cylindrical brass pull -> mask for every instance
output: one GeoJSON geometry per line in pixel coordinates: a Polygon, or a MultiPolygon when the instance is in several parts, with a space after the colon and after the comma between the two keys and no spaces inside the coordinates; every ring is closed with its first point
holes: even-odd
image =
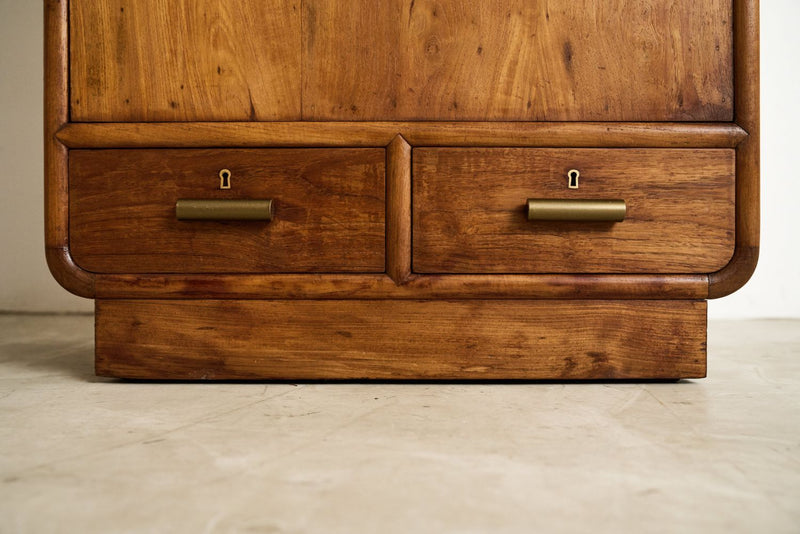
{"type": "Polygon", "coordinates": [[[620,222],[624,220],[627,212],[626,201],[618,199],[609,200],[599,199],[574,199],[570,200],[554,199],[527,199],[527,219],[533,221],[587,221],[610,222],[620,222]]]}
{"type": "Polygon", "coordinates": [[[176,216],[178,220],[215,220],[219,221],[230,220],[248,220],[271,221],[274,213],[272,199],[260,200],[246,199],[242,200],[224,199],[179,199],[176,203],[176,216]]]}

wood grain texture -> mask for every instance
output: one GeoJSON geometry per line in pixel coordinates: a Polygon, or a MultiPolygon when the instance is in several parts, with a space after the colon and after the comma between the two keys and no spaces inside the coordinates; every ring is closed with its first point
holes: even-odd
{"type": "Polygon", "coordinates": [[[97,297],[97,370],[108,376],[166,379],[586,379],[704,377],[706,304],[696,299],[726,295],[744,284],[756,265],[759,229],[758,0],[654,0],[465,2],[461,0],[302,0],[174,0],[65,0],[46,0],[45,186],[47,259],[56,281],[78,294],[97,297]],[[583,171],[581,195],[621,196],[630,202],[629,220],[613,227],[560,229],[527,234],[533,223],[508,219],[510,201],[565,192],[545,180],[528,181],[530,167],[551,178],[576,165],[583,171]],[[248,223],[179,223],[174,220],[174,199],[264,196],[272,183],[283,185],[284,207],[276,194],[277,221],[256,229],[248,223]],[[219,154],[239,154],[232,192],[218,191],[219,154]],[[447,154],[477,154],[484,162],[444,161],[447,154]],[[569,156],[530,166],[531,153],[569,156]],[[444,274],[411,272],[412,249],[415,272],[432,265],[444,274]]]}
{"type": "Polygon", "coordinates": [[[70,4],[71,99],[72,121],[284,120],[300,118],[300,8],[297,0],[225,0],[72,0],[70,4]]]}
{"type": "Polygon", "coordinates": [[[748,132],[748,138],[737,147],[736,225],[736,248],[730,263],[719,271],[710,275],[710,298],[718,298],[726,296],[741,288],[752,276],[758,262],[760,237],[760,64],[759,31],[759,0],[734,0],[736,92],[735,96],[736,122],[748,132]]]}
{"type": "Polygon", "coordinates": [[[545,1],[466,2],[459,0],[409,0],[369,1],[305,0],[304,4],[303,81],[303,117],[307,120],[407,120],[648,121],[731,121],[733,114],[732,0],[678,1],[651,0],[545,1]]]}
{"type": "Polygon", "coordinates": [[[120,299],[202,299],[206,298],[227,299],[402,299],[406,300],[439,298],[444,299],[646,299],[659,300],[682,299],[702,299],[707,297],[708,279],[707,275],[592,275],[588,274],[492,275],[412,275],[401,285],[397,285],[387,274],[313,274],[235,275],[214,274],[202,275],[157,275],[101,274],[96,277],[97,298],[120,299]]]}
{"type": "Polygon", "coordinates": [[[397,136],[387,148],[387,274],[398,284],[404,283],[411,274],[411,222],[412,218],[411,207],[411,147],[401,136],[397,136]]]}
{"type": "Polygon", "coordinates": [[[365,379],[598,379],[695,378],[705,376],[706,304],[701,301],[385,301],[124,301],[97,300],[96,370],[99,375],[125,378],[218,380],[223,379],[365,379]]]}
{"type": "Polygon", "coordinates": [[[385,272],[385,149],[282,149],[266,150],[238,149],[214,150],[77,150],[70,153],[70,232],[72,252],[78,264],[89,271],[110,273],[277,272],[385,272]],[[274,199],[275,212],[274,221],[176,221],[174,204],[179,199],[274,199]],[[231,171],[231,190],[219,190],[219,171],[224,168],[231,171]]]}
{"type": "Polygon", "coordinates": [[[628,148],[734,148],[748,136],[738,125],[727,123],[656,123],[484,122],[360,122],[356,124],[344,122],[271,122],[267,123],[193,122],[189,123],[74,123],[65,125],[58,133],[58,139],[70,148],[142,148],[265,147],[387,146],[398,134],[413,146],[460,146],[628,148]]]}
{"type": "Polygon", "coordinates": [[[68,101],[69,97],[68,78],[68,27],[67,20],[68,0],[44,0],[44,11],[44,146],[45,255],[49,269],[55,280],[67,290],[79,296],[90,297],[94,296],[94,275],[83,270],[74,263],[69,249],[68,222],[68,149],[56,138],[56,134],[68,120],[68,101]]]}
{"type": "Polygon", "coordinates": [[[733,150],[585,149],[519,149],[415,148],[413,155],[413,269],[420,273],[707,273],[726,265],[734,251],[734,154],[733,150]],[[625,199],[629,210],[623,223],[528,221],[524,209],[526,198],[575,199],[625,199]],[[567,189],[567,170],[576,168],[581,172],[580,190],[567,189]]]}

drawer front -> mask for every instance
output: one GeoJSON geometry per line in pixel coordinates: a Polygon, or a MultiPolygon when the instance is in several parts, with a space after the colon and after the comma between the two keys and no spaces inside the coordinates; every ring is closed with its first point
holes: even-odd
{"type": "Polygon", "coordinates": [[[413,151],[413,271],[420,273],[709,273],[724,267],[734,250],[734,212],[735,154],[730,149],[596,149],[418,148],[413,151]],[[567,220],[528,220],[528,199],[534,199],[535,208],[567,220]],[[580,172],[576,183],[571,183],[568,174],[573,169],[580,172]],[[620,201],[624,201],[623,221],[601,220],[620,218],[620,201]]]}
{"type": "MultiPolygon", "coordinates": [[[[89,271],[105,273],[246,273],[384,272],[385,268],[385,153],[384,149],[277,149],[185,150],[138,149],[132,150],[75,150],[70,152],[70,249],[77,264],[89,271]],[[221,213],[222,220],[177,220],[176,203],[180,200],[267,200],[272,199],[273,220],[240,220],[242,203],[234,205],[234,213],[221,213]],[[231,172],[226,185],[220,176],[224,168],[231,172]]],[[[196,203],[183,207],[190,218],[207,216],[207,212],[196,213],[196,203]]]]}

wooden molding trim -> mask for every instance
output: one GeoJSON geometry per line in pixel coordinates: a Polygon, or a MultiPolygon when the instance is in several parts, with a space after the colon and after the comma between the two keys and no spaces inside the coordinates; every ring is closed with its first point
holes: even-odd
{"type": "Polygon", "coordinates": [[[337,146],[360,147],[385,147],[399,134],[412,146],[594,147],[599,148],[629,147],[664,148],[734,148],[748,136],[740,126],[730,123],[585,123],[559,122],[542,123],[512,122],[482,123],[470,122],[185,122],[181,123],[69,123],[57,133],[58,139],[70,148],[132,148],[249,147],[332,147],[337,146]]]}
{"type": "Polygon", "coordinates": [[[734,0],[734,21],[735,120],[749,135],[737,148],[736,213],[736,247],[732,258],[727,266],[709,276],[709,298],[719,298],[730,294],[742,287],[751,277],[756,267],[759,253],[760,227],[760,96],[759,81],[760,77],[759,48],[759,0],[734,0]]]}
{"type": "Polygon", "coordinates": [[[403,284],[411,274],[411,253],[412,249],[411,234],[411,147],[402,136],[397,135],[388,146],[386,152],[386,187],[387,191],[386,234],[386,264],[388,276],[397,284],[403,284]]]}
{"type": "Polygon", "coordinates": [[[67,148],[56,139],[56,134],[68,119],[68,0],[45,0],[44,5],[45,35],[44,52],[44,180],[46,261],[53,276],[66,290],[83,297],[94,297],[94,274],[81,269],[73,260],[69,251],[68,153],[67,148]]]}
{"type": "Polygon", "coordinates": [[[110,275],[98,274],[96,278],[96,294],[97,298],[170,299],[235,298],[240,299],[417,299],[436,298],[459,299],[628,299],[703,299],[707,297],[708,279],[706,275],[585,275],[557,274],[525,275],[412,275],[400,285],[387,275],[349,274],[249,275],[110,275]]]}
{"type": "Polygon", "coordinates": [[[709,287],[708,298],[713,299],[724,297],[730,295],[743,286],[751,277],[757,264],[759,252],[759,247],[745,247],[737,244],[732,258],[728,265],[721,270],[709,275],[709,287]]]}
{"type": "Polygon", "coordinates": [[[91,298],[95,297],[95,274],[87,271],[83,269],[75,263],[68,249],[64,247],[45,247],[46,258],[49,269],[52,275],[60,285],[72,293],[79,296],[87,298],[91,298]]]}
{"type": "Polygon", "coordinates": [[[68,212],[67,191],[67,148],[56,139],[56,133],[68,120],[68,57],[67,0],[45,0],[44,7],[45,30],[44,55],[44,193],[46,218],[45,231],[45,239],[47,247],[67,247],[68,212]]]}

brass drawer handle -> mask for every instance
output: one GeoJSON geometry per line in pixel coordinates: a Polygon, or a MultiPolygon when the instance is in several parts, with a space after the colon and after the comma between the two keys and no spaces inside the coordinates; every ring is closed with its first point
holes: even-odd
{"type": "Polygon", "coordinates": [[[179,199],[176,203],[176,216],[178,220],[215,220],[219,221],[230,220],[247,220],[270,221],[274,218],[273,199],[260,200],[246,199],[242,200],[196,199],[179,199]]]}
{"type": "Polygon", "coordinates": [[[527,218],[531,221],[587,221],[610,222],[622,222],[625,218],[627,209],[625,200],[617,199],[610,200],[596,199],[575,199],[571,200],[551,199],[527,199],[527,218]]]}

